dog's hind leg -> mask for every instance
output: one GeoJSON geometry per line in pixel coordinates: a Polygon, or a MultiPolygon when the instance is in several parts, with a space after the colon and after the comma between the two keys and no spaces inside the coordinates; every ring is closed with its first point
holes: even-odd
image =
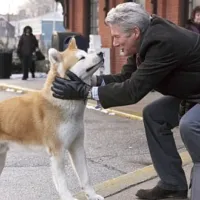
{"type": "Polygon", "coordinates": [[[2,145],[0,142],[0,176],[2,172],[5,165],[7,152],[9,148],[8,147],[6,143],[2,143],[2,145]]]}
{"type": "Polygon", "coordinates": [[[82,134],[73,142],[69,149],[69,152],[73,163],[78,177],[82,188],[85,192],[88,199],[91,200],[101,200],[105,199],[101,196],[99,195],[97,195],[95,191],[91,185],[88,174],[87,164],[86,160],[86,156],[84,148],[84,135],[82,134]]]}
{"type": "Polygon", "coordinates": [[[51,153],[51,164],[53,180],[56,188],[59,194],[61,200],[76,200],[72,195],[68,189],[67,186],[66,176],[65,172],[64,155],[64,150],[60,150],[60,151],[55,153],[51,153]]]}

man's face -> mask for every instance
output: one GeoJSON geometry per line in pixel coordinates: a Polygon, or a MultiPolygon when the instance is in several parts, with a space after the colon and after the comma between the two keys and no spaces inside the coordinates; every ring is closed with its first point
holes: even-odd
{"type": "Polygon", "coordinates": [[[138,28],[137,27],[133,28],[133,30],[129,33],[128,34],[123,32],[120,28],[119,26],[115,25],[109,25],[111,32],[111,34],[113,38],[113,46],[116,47],[120,47],[121,51],[122,51],[124,56],[131,56],[137,53],[137,48],[139,40],[140,34],[140,32],[138,28]]]}
{"type": "Polygon", "coordinates": [[[200,12],[196,12],[195,15],[194,22],[198,24],[200,24],[200,12]]]}

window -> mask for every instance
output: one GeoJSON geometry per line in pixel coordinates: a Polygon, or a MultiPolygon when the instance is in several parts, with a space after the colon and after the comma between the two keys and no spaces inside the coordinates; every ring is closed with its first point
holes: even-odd
{"type": "Polygon", "coordinates": [[[189,0],[189,16],[188,16],[190,19],[192,11],[196,6],[200,6],[200,0],[189,0]]]}
{"type": "Polygon", "coordinates": [[[140,4],[145,8],[145,0],[126,0],[123,2],[134,2],[140,4]]]}
{"type": "Polygon", "coordinates": [[[98,14],[99,7],[98,0],[90,0],[90,34],[92,34],[97,35],[98,33],[98,27],[99,23],[98,14]]]}
{"type": "Polygon", "coordinates": [[[136,0],[133,2],[139,3],[137,4],[141,4],[145,9],[145,0],[136,0]]]}
{"type": "Polygon", "coordinates": [[[188,18],[192,17],[191,16],[191,15],[193,8],[193,0],[189,0],[189,13],[187,14],[189,14],[188,18]]]}

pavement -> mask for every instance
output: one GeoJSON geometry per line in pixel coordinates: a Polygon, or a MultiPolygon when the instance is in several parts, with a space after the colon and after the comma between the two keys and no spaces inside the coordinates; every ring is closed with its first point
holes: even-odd
{"type": "MultiPolygon", "coordinates": [[[[139,184],[137,184],[126,189],[111,196],[105,199],[110,200],[137,200],[136,195],[135,197],[136,192],[140,189],[148,189],[153,187],[154,186],[155,186],[159,179],[158,178],[154,178],[152,179],[139,184]]],[[[184,171],[185,169],[187,179],[189,185],[190,176],[190,172],[192,165],[193,164],[189,164],[185,166],[184,167],[184,171]]],[[[173,198],[173,200],[178,200],[174,198],[173,198]]],[[[189,200],[189,196],[187,199],[189,200]]]]}
{"type": "MultiPolygon", "coordinates": [[[[97,193],[103,195],[106,199],[111,200],[132,200],[137,199],[135,196],[136,191],[141,188],[150,188],[154,187],[158,179],[157,175],[152,165],[148,165],[148,166],[141,168],[129,173],[124,174],[114,178],[107,180],[95,185],[95,189],[97,193]]],[[[112,109],[99,109],[99,111],[113,115],[117,115],[121,117],[129,118],[130,119],[142,121],[142,111],[145,106],[151,102],[161,97],[162,95],[156,92],[150,92],[145,98],[135,105],[111,108],[112,109]]],[[[27,92],[31,90],[37,90],[41,89],[44,83],[45,79],[45,75],[36,74],[36,78],[31,80],[31,78],[26,81],[22,81],[20,75],[13,76],[9,79],[0,79],[0,90],[13,91],[20,93],[27,92]]],[[[186,150],[179,153],[183,162],[183,167],[185,171],[187,178],[189,182],[191,167],[192,169],[192,164],[191,159],[186,150]]],[[[96,103],[95,101],[89,101],[87,107],[91,109],[95,109],[96,103]]],[[[75,195],[80,200],[86,199],[83,193],[80,192],[75,195]]]]}

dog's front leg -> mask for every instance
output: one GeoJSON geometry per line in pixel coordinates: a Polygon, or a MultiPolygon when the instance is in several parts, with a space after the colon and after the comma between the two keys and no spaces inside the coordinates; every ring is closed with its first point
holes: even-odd
{"type": "Polygon", "coordinates": [[[76,171],[82,188],[85,192],[88,199],[89,200],[102,200],[105,199],[101,196],[96,194],[96,193],[91,185],[88,174],[86,159],[86,157],[84,147],[84,135],[82,134],[73,142],[69,149],[69,152],[76,171]]]}
{"type": "Polygon", "coordinates": [[[58,153],[51,155],[51,164],[53,180],[56,188],[58,192],[61,199],[62,200],[78,200],[74,198],[73,197],[69,190],[68,189],[67,185],[65,169],[64,158],[64,150],[63,150],[58,153]]]}

